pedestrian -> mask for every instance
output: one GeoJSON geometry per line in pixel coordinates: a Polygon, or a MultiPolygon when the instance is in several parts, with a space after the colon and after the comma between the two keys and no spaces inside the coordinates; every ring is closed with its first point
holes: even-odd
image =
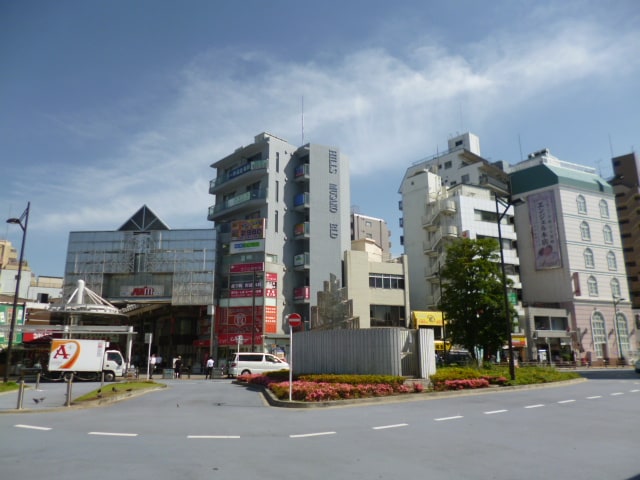
{"type": "Polygon", "coordinates": [[[175,361],[174,368],[175,378],[181,378],[182,361],[181,356],[178,356],[175,361]]]}
{"type": "Polygon", "coordinates": [[[148,378],[152,379],[153,377],[153,372],[156,366],[157,359],[155,354],[156,353],[152,354],[149,360],[149,365],[150,377],[148,378]]]}
{"type": "Polygon", "coordinates": [[[209,357],[209,358],[206,363],[206,374],[205,379],[213,379],[212,375],[214,366],[214,361],[212,357],[209,357]]]}

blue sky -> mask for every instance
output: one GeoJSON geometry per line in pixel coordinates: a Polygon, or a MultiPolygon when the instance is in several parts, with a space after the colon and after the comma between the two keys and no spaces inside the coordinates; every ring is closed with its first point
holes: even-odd
{"type": "MultiPolygon", "coordinates": [[[[447,138],[469,130],[480,137],[483,157],[515,163],[532,151],[547,148],[560,159],[594,167],[605,177],[611,176],[611,156],[628,153],[640,145],[640,3],[635,0],[589,1],[452,0],[448,1],[324,1],[254,0],[235,1],[159,0],[0,0],[0,157],[1,167],[0,213],[7,218],[20,215],[30,200],[31,210],[25,255],[36,275],[63,276],[69,231],[117,229],[145,203],[172,228],[211,228],[205,213],[214,200],[207,186],[216,173],[209,166],[265,130],[297,145],[308,142],[338,146],[350,159],[352,200],[361,213],[386,219],[393,233],[393,252],[399,254],[398,189],[407,166],[446,148],[447,138]]],[[[20,245],[21,229],[4,223],[0,236],[20,245]]]]}

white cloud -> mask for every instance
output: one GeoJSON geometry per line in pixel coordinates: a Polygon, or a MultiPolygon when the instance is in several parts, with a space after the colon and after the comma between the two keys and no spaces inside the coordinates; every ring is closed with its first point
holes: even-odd
{"type": "Polygon", "coordinates": [[[498,34],[453,53],[441,45],[421,45],[396,56],[381,48],[358,51],[344,58],[317,58],[304,63],[287,62],[260,52],[211,51],[196,58],[174,80],[176,92],[161,105],[150,105],[153,117],[115,106],[111,112],[118,115],[105,125],[105,113],[67,126],[68,131],[83,137],[101,138],[101,129],[107,138],[120,140],[108,150],[57,176],[53,165],[48,177],[47,203],[39,205],[47,212],[41,219],[43,228],[68,230],[116,227],[145,203],[172,226],[206,225],[206,207],[214,202],[206,191],[215,172],[208,166],[265,130],[298,144],[301,140],[303,96],[305,141],[337,145],[350,157],[353,176],[391,170],[399,171],[391,195],[404,170],[400,167],[431,153],[460,123],[460,105],[465,104],[467,123],[475,126],[499,117],[504,112],[522,110],[527,103],[540,101],[540,97],[592,78],[611,78],[614,71],[638,71],[638,57],[630,53],[640,42],[640,34],[635,30],[610,39],[610,33],[593,24],[570,22],[506,37],[498,34]],[[125,125],[131,130],[127,134],[118,125],[125,125]]]}

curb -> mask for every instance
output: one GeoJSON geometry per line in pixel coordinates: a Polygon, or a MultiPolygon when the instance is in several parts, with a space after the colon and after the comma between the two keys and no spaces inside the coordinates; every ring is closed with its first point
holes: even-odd
{"type": "Polygon", "coordinates": [[[428,392],[401,394],[382,397],[374,397],[359,399],[352,399],[316,402],[308,402],[280,400],[266,387],[246,384],[241,382],[233,381],[235,383],[257,391],[261,391],[265,399],[270,406],[282,408],[311,408],[344,407],[352,406],[399,403],[434,400],[445,398],[479,395],[496,394],[513,391],[559,387],[586,382],[587,378],[579,378],[563,381],[517,386],[496,387],[439,392],[428,392]]]}

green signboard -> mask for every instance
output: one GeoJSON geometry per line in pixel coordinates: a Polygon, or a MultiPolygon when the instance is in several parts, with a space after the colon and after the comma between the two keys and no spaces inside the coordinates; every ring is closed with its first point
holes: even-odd
{"type": "MultiPolygon", "coordinates": [[[[0,347],[5,348],[8,346],[8,338],[12,317],[13,307],[12,305],[0,304],[0,324],[3,328],[0,331],[0,347]]],[[[20,304],[17,308],[16,321],[16,325],[24,325],[24,307],[20,304]]],[[[18,333],[14,332],[13,344],[22,343],[22,332],[18,333]]]]}

